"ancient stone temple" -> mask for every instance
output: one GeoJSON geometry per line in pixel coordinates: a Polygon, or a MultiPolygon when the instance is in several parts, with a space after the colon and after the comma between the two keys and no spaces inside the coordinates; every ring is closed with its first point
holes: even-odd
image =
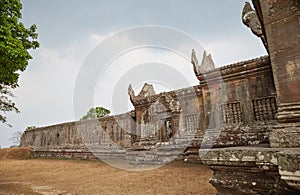
{"type": "MultiPolygon", "coordinates": [[[[203,163],[207,164],[215,173],[210,181],[217,189],[219,194],[299,194],[300,184],[300,91],[300,2],[296,0],[252,0],[255,10],[247,2],[242,14],[243,23],[250,28],[253,33],[261,38],[267,50],[269,55],[260,60],[256,60],[257,65],[253,70],[246,68],[254,65],[233,66],[229,71],[236,73],[231,76],[227,76],[227,71],[222,71],[220,76],[224,81],[226,88],[228,100],[217,100],[212,97],[212,101],[218,101],[217,109],[210,105],[212,110],[221,109],[219,115],[221,124],[220,128],[224,128],[230,123],[238,123],[248,127],[255,126],[262,130],[265,142],[259,142],[263,137],[255,138],[252,143],[248,142],[239,147],[237,142],[234,147],[216,148],[210,150],[200,149],[199,153],[203,163]],[[234,94],[240,94],[239,87],[245,86],[250,83],[249,89],[252,93],[250,97],[244,96],[239,97],[234,94]],[[240,119],[239,114],[235,114],[234,109],[240,109],[247,113],[247,117],[240,119]],[[261,61],[266,61],[263,67],[261,61]],[[230,82],[234,83],[230,87],[230,82]],[[259,71],[260,75],[255,72],[259,71]]],[[[212,72],[196,74],[201,85],[208,85],[216,79],[212,72]]],[[[207,93],[218,93],[218,84],[212,84],[207,93]]]]}
{"type": "Polygon", "coordinates": [[[199,81],[199,85],[187,88],[157,94],[152,85],[146,83],[137,96],[132,87],[128,88],[129,97],[134,107],[133,111],[119,115],[105,117],[93,120],[72,122],[24,131],[20,145],[32,147],[35,156],[78,158],[123,158],[133,163],[142,164],[150,163],[154,164],[167,163],[181,155],[185,155],[186,161],[195,160],[195,150],[197,155],[196,160],[209,166],[214,173],[210,181],[220,194],[297,194],[300,190],[300,16],[300,2],[296,0],[252,0],[253,8],[246,2],[242,14],[242,22],[252,31],[254,35],[259,37],[267,50],[268,55],[216,68],[211,55],[204,52],[200,65],[197,56],[196,51],[192,50],[191,67],[199,81]]]}

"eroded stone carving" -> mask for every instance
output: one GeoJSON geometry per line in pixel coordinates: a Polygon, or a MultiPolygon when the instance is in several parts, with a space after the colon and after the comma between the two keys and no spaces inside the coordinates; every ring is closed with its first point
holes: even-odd
{"type": "Polygon", "coordinates": [[[142,89],[138,95],[136,96],[139,98],[144,98],[149,97],[155,95],[156,95],[156,93],[152,85],[147,83],[145,83],[142,89]]]}
{"type": "Polygon", "coordinates": [[[196,53],[194,49],[192,49],[191,60],[192,65],[193,63],[194,72],[196,75],[200,75],[199,65],[198,60],[196,56],[196,53]]]}
{"type": "Polygon", "coordinates": [[[142,89],[138,95],[135,95],[135,93],[133,89],[131,83],[128,88],[128,93],[130,97],[131,102],[134,103],[137,99],[141,99],[146,98],[151,96],[156,95],[156,93],[152,85],[147,83],[145,83],[142,89]]]}
{"type": "Polygon", "coordinates": [[[199,67],[199,65],[195,50],[193,49],[192,48],[191,61],[191,62],[193,65],[195,75],[197,76],[204,72],[207,72],[211,70],[215,69],[215,67],[211,54],[208,54],[208,56],[206,51],[204,51],[201,64],[199,67]]]}
{"type": "Polygon", "coordinates": [[[246,2],[243,9],[242,16],[242,20],[245,25],[250,28],[253,33],[259,37],[261,37],[263,35],[262,32],[262,27],[260,22],[254,9],[253,10],[249,2],[246,2]]]}
{"type": "Polygon", "coordinates": [[[135,93],[133,89],[131,83],[128,88],[128,93],[130,97],[131,102],[133,103],[135,98],[135,93]]]}
{"type": "Polygon", "coordinates": [[[264,35],[263,32],[261,23],[258,17],[256,12],[251,6],[249,2],[246,2],[243,9],[242,14],[242,20],[245,25],[251,29],[251,30],[254,34],[262,39],[263,43],[266,47],[267,49],[267,43],[264,35]]]}
{"type": "Polygon", "coordinates": [[[197,129],[199,126],[199,115],[198,113],[196,114],[189,114],[185,115],[185,125],[186,131],[190,132],[194,132],[198,130],[197,129]]]}
{"type": "Polygon", "coordinates": [[[174,99],[170,94],[166,93],[162,93],[162,96],[160,96],[165,98],[165,102],[169,105],[168,106],[172,112],[179,112],[181,111],[181,107],[179,101],[174,99]]]}
{"type": "Polygon", "coordinates": [[[252,101],[253,107],[254,116],[256,121],[265,121],[274,120],[275,118],[276,111],[277,109],[275,97],[269,97],[265,98],[260,98],[252,101]]]}
{"type": "Polygon", "coordinates": [[[221,104],[220,106],[221,110],[222,118],[221,122],[225,124],[237,124],[242,122],[242,116],[241,111],[240,102],[233,102],[235,103],[231,103],[221,104]]]}

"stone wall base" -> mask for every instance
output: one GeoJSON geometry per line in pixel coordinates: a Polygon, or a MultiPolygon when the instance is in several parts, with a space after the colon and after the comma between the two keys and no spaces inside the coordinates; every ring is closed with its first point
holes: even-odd
{"type": "Polygon", "coordinates": [[[300,173],[296,171],[299,162],[300,150],[294,150],[292,151],[284,149],[259,147],[239,147],[225,148],[206,150],[200,150],[199,152],[202,162],[210,167],[214,172],[213,176],[210,180],[210,183],[218,190],[218,194],[299,194],[299,179],[300,173]]]}
{"type": "Polygon", "coordinates": [[[270,141],[271,147],[281,148],[285,147],[287,148],[291,148],[296,147],[294,148],[300,147],[300,124],[298,123],[283,123],[275,126],[274,125],[274,129],[270,134],[270,141]]]}

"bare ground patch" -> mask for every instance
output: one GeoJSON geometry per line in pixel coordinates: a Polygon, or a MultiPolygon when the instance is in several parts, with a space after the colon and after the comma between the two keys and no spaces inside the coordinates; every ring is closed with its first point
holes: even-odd
{"type": "Polygon", "coordinates": [[[197,164],[187,164],[178,162],[169,164],[160,168],[148,171],[133,172],[121,170],[107,165],[100,161],[59,160],[47,159],[32,159],[28,160],[0,160],[0,194],[83,194],[206,194],[215,194],[216,190],[209,184],[208,180],[211,176],[212,172],[204,166],[197,164]]]}

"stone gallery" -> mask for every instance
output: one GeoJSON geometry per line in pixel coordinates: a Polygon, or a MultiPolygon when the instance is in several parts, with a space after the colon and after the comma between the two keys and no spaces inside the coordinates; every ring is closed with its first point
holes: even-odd
{"type": "Polygon", "coordinates": [[[199,85],[188,88],[156,94],[152,85],[146,83],[137,96],[130,85],[128,89],[129,98],[134,107],[133,111],[119,115],[105,117],[93,120],[73,122],[44,127],[25,131],[21,140],[21,146],[28,146],[33,148],[34,155],[44,157],[88,158],[123,158],[133,163],[142,164],[156,164],[167,163],[181,155],[188,161],[197,161],[207,165],[214,173],[210,181],[220,194],[298,194],[300,189],[300,15],[300,2],[296,0],[252,0],[254,8],[246,2],[242,12],[242,22],[252,31],[254,35],[259,36],[269,55],[216,68],[211,57],[204,52],[201,63],[198,62],[196,51],[192,50],[191,67],[199,81],[199,85]]]}

